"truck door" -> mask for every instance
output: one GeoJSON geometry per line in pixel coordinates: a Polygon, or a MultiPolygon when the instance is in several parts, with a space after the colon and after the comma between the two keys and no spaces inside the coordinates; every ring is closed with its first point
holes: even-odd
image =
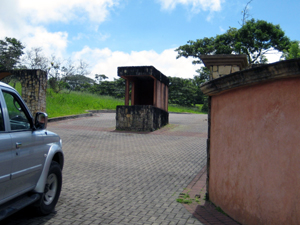
{"type": "Polygon", "coordinates": [[[26,109],[17,95],[8,91],[2,91],[6,103],[7,111],[9,119],[9,124],[11,140],[14,150],[12,156],[11,181],[10,180],[11,187],[9,190],[11,195],[18,195],[22,193],[26,192],[34,188],[41,173],[45,159],[45,154],[47,153],[46,146],[43,142],[43,135],[38,135],[42,133],[33,131],[31,118],[26,109]]]}
{"type": "Polygon", "coordinates": [[[12,149],[11,138],[9,134],[5,132],[5,127],[3,117],[3,112],[1,104],[0,105],[0,203],[5,200],[5,199],[8,195],[7,189],[8,191],[10,184],[10,179],[12,160],[12,149]]]}

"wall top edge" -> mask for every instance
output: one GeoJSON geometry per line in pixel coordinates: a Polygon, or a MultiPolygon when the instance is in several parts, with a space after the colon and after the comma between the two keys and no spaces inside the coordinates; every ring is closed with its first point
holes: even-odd
{"type": "Polygon", "coordinates": [[[250,86],[266,82],[275,80],[288,78],[299,77],[300,79],[300,59],[293,59],[291,60],[287,60],[276,62],[277,63],[268,64],[253,68],[244,70],[229,74],[213,80],[206,82],[201,85],[201,91],[206,95],[211,96],[218,95],[223,93],[234,89],[239,88],[250,86]]]}
{"type": "Polygon", "coordinates": [[[39,69],[15,69],[17,70],[12,70],[0,71],[0,80],[1,80],[6,77],[11,75],[15,75],[21,77],[24,75],[47,75],[47,72],[43,70],[39,69]]]}
{"type": "Polygon", "coordinates": [[[128,66],[126,67],[118,67],[118,76],[123,78],[126,79],[127,77],[130,78],[134,77],[137,79],[145,79],[142,77],[148,76],[150,77],[151,76],[163,83],[169,86],[169,78],[162,73],[153,66],[128,66]]]}

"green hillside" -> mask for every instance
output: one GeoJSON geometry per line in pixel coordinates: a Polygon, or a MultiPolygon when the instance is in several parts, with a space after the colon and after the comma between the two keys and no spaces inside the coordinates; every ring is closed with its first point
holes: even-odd
{"type": "MultiPolygon", "coordinates": [[[[66,91],[62,91],[58,93],[53,92],[51,89],[48,89],[46,99],[46,112],[50,118],[71,115],[82,114],[87,113],[86,110],[115,110],[117,105],[124,105],[124,99],[118,99],[108,96],[98,95],[92,94],[85,92],[76,92],[74,91],[70,92],[66,91]]],[[[193,113],[202,114],[201,109],[202,105],[196,105],[196,107],[185,107],[174,105],[169,105],[169,112],[188,113],[193,113]]],[[[21,92],[21,85],[17,83],[16,88],[20,94],[21,92]]]]}

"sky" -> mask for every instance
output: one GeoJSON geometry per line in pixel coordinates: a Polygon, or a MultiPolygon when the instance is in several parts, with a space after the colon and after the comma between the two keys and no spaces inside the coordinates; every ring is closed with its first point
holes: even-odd
{"type": "MultiPolygon", "coordinates": [[[[124,66],[153,66],[167,76],[187,78],[193,78],[200,65],[192,65],[193,58],[182,58],[176,59],[177,53],[175,49],[191,40],[201,39],[205,37],[213,37],[224,32],[231,27],[239,28],[242,17],[241,12],[249,0],[70,0],[0,0],[0,39],[7,37],[13,37],[21,41],[25,48],[25,52],[34,47],[41,47],[45,56],[49,57],[53,55],[62,59],[70,59],[75,62],[82,60],[88,64],[89,76],[94,79],[95,74],[104,74],[111,80],[117,77],[117,67],[124,66]]],[[[287,36],[292,40],[300,40],[299,18],[300,6],[300,0],[253,0],[249,6],[249,14],[253,19],[265,20],[281,27],[287,36]]],[[[280,54],[268,54],[269,62],[279,61],[280,54]]]]}

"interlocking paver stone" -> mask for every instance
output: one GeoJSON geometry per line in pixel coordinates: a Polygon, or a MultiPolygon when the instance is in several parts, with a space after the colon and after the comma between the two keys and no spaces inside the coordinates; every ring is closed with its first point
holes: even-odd
{"type": "Polygon", "coordinates": [[[135,133],[115,131],[115,113],[100,113],[90,117],[66,120],[48,123],[49,130],[56,132],[62,137],[65,156],[65,166],[63,172],[63,186],[60,198],[56,208],[56,212],[44,217],[37,217],[27,208],[4,220],[2,224],[12,225],[19,224],[119,224],[202,224],[180,204],[176,202],[177,197],[206,164],[206,137],[207,128],[206,115],[180,114],[170,114],[170,125],[152,133],[135,133]]]}

